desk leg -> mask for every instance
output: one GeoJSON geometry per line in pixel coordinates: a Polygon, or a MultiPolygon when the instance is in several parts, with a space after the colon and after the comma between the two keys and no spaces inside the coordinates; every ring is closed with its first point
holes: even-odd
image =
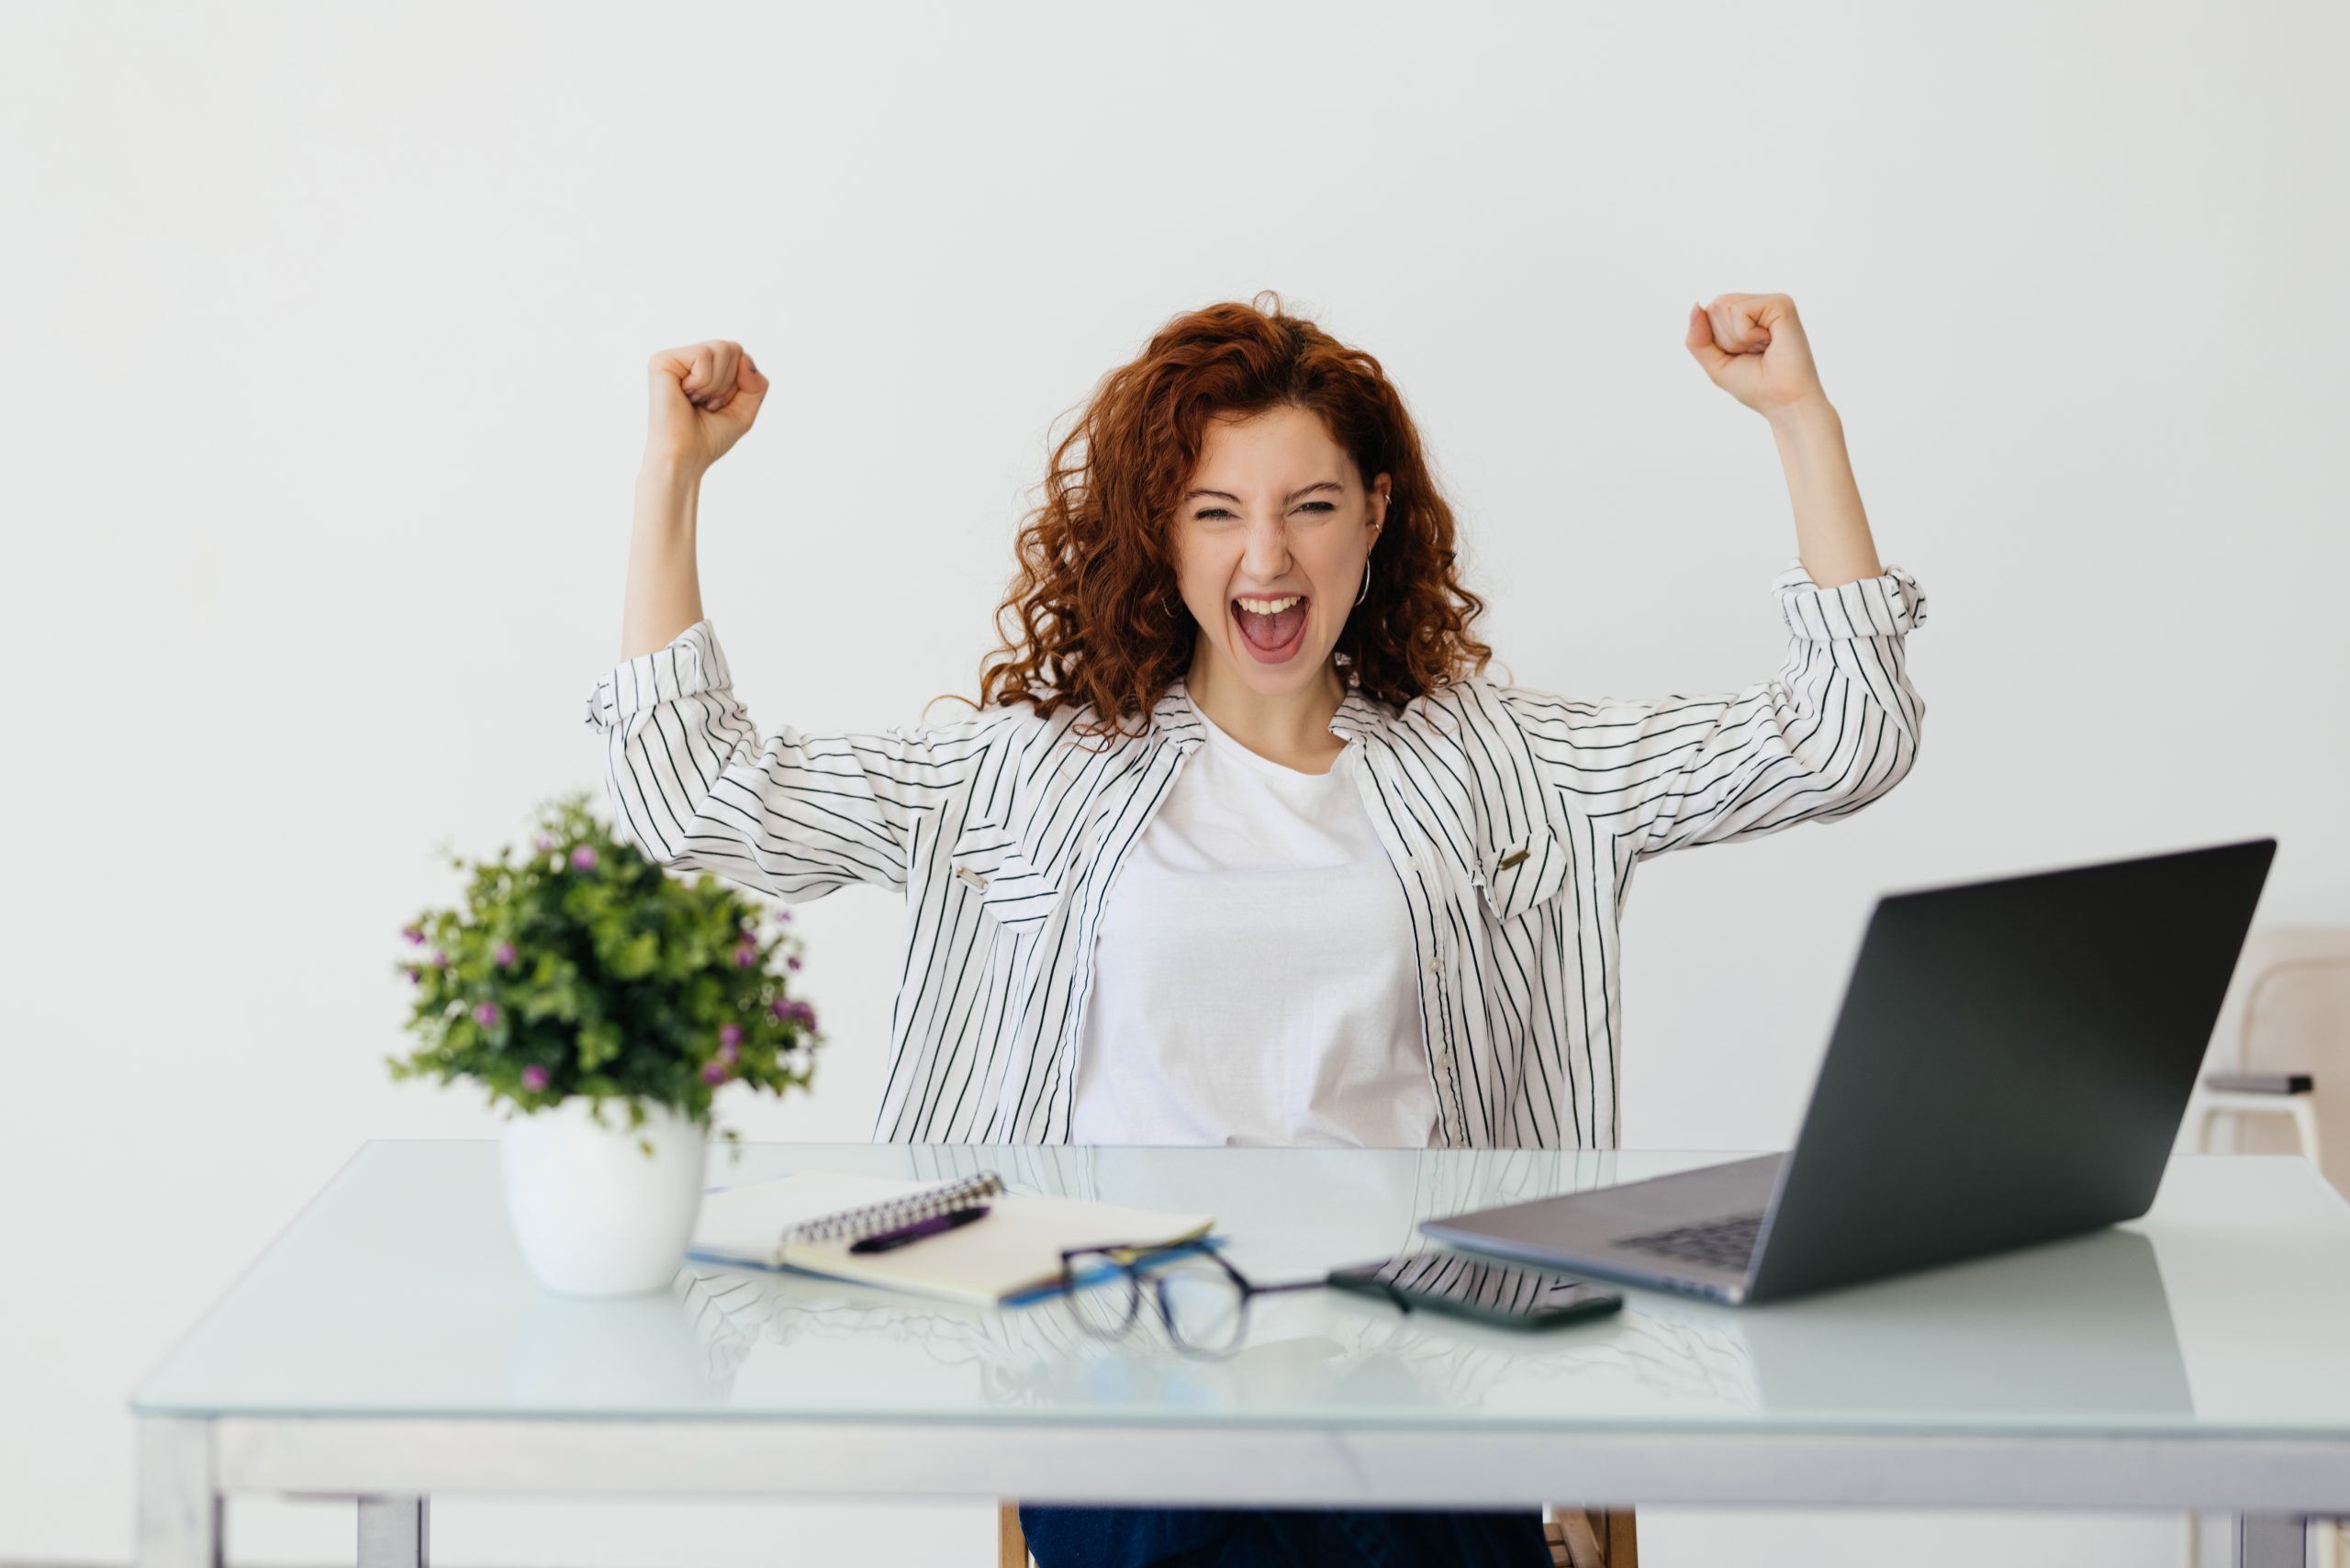
{"type": "Polygon", "coordinates": [[[358,1499],[358,1568],[427,1568],[427,1545],[429,1530],[429,1498],[418,1495],[363,1496],[358,1499]]]}
{"type": "Polygon", "coordinates": [[[222,1498],[213,1486],[211,1423],[200,1417],[142,1416],[138,1418],[136,1472],[137,1506],[135,1551],[138,1568],[223,1568],[224,1540],[222,1498]]]}
{"type": "Polygon", "coordinates": [[[2294,1515],[2235,1515],[2231,1519],[2229,1561],[2237,1568],[2305,1568],[2311,1529],[2323,1528],[2322,1522],[2294,1515]]]}

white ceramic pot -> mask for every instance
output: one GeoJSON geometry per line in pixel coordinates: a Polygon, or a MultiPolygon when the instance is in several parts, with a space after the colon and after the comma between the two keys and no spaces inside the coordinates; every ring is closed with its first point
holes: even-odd
{"type": "Polygon", "coordinates": [[[507,1120],[499,1135],[502,1182],[511,1226],[529,1267],[543,1288],[562,1295],[593,1297],[627,1295],[668,1288],[682,1265],[700,1204],[708,1148],[707,1132],[678,1111],[647,1103],[643,1126],[630,1126],[628,1101],[607,1097],[601,1126],[590,1117],[591,1099],[570,1095],[553,1107],[507,1120]],[[650,1157],[638,1146],[641,1139],[654,1146],[650,1157]]]}

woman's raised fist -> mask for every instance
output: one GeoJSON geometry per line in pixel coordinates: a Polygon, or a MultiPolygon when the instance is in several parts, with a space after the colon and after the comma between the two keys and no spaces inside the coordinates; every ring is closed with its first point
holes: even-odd
{"type": "Polygon", "coordinates": [[[697,344],[658,352],[649,360],[650,400],[647,457],[674,462],[699,473],[716,462],[750,429],[770,383],[739,342],[712,339],[697,344]]]}

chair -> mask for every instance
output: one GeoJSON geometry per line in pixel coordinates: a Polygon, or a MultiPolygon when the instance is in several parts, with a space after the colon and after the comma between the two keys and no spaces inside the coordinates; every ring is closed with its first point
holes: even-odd
{"type": "MultiPolygon", "coordinates": [[[[1591,1510],[1569,1506],[1544,1506],[1544,1533],[1550,1543],[1553,1568],[1638,1568],[1633,1510],[1591,1510]]],[[[1031,1562],[1020,1526],[1016,1503],[1003,1502],[999,1506],[999,1568],[1030,1568],[1031,1562]]]]}
{"type": "Polygon", "coordinates": [[[1550,1540],[1553,1568],[1638,1568],[1634,1511],[1630,1509],[1596,1510],[1547,1505],[1544,1509],[1544,1533],[1550,1540]]]}
{"type": "Polygon", "coordinates": [[[2277,925],[2250,932],[2216,1024],[2204,1070],[2303,1074],[2311,1080],[2311,1089],[2301,1093],[2248,1094],[2198,1089],[2181,1131],[2181,1146],[2194,1153],[2210,1150],[2221,1117],[2232,1118],[2231,1152],[2300,1152],[2335,1189],[2350,1196],[2350,927],[2277,925]]]}

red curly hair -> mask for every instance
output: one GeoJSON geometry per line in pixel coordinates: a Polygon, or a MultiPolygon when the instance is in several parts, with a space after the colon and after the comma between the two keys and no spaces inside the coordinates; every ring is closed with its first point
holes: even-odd
{"type": "Polygon", "coordinates": [[[1413,420],[1374,356],[1341,344],[1311,321],[1283,313],[1279,294],[1264,290],[1251,303],[1222,302],[1169,319],[1135,361],[1109,372],[1053,454],[1044,504],[1027,515],[1016,540],[1019,568],[994,619],[1001,637],[1006,611],[1017,611],[1020,631],[981,659],[979,703],[1026,701],[1046,717],[1069,701],[1091,706],[1072,733],[1106,737],[1131,715],[1147,715],[1175,679],[1188,672],[1198,629],[1178,591],[1171,533],[1180,497],[1197,467],[1208,421],[1287,405],[1314,411],[1367,483],[1382,471],[1392,477],[1389,504],[1365,599],[1350,611],[1334,649],[1357,691],[1393,708],[1487,666],[1493,650],[1468,633],[1484,603],[1457,579],[1453,513],[1432,482],[1413,420]]]}

